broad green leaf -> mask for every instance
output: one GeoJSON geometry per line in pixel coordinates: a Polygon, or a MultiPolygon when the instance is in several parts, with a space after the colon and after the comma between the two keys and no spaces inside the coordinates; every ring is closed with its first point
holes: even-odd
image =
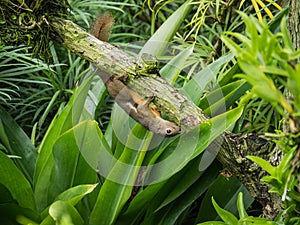
{"type": "Polygon", "coordinates": [[[265,100],[271,103],[281,103],[285,107],[284,97],[283,97],[282,93],[278,90],[273,81],[271,78],[266,76],[258,67],[246,61],[240,60],[239,63],[240,67],[248,74],[246,75],[242,75],[236,76],[245,79],[253,86],[252,91],[260,97],[265,100]]]}
{"type": "MultiPolygon", "coordinates": [[[[218,164],[214,164],[206,170],[194,183],[189,186],[183,187],[179,187],[179,192],[175,190],[176,191],[171,191],[170,195],[166,199],[159,208],[160,209],[155,210],[155,214],[150,214],[150,217],[146,217],[144,221],[149,221],[149,223],[145,222],[142,224],[152,224],[171,225],[176,224],[176,221],[178,221],[180,216],[206,191],[215,179],[218,174],[220,167],[218,164]],[[185,191],[180,194],[183,190],[185,191]]],[[[181,179],[178,177],[175,184],[173,184],[173,188],[177,189],[176,182],[179,185],[187,180],[181,179]]],[[[193,170],[199,172],[199,168],[192,168],[188,167],[186,171],[192,173],[193,170]]],[[[198,166],[200,165],[200,160],[197,160],[198,166]]],[[[166,190],[164,187],[159,193],[166,190]]],[[[152,205],[152,202],[149,203],[152,205]]]]}
{"type": "MultiPolygon", "coordinates": [[[[259,40],[258,35],[258,31],[261,31],[261,23],[256,19],[252,16],[249,16],[245,13],[241,11],[238,12],[242,18],[246,26],[246,31],[248,36],[251,37],[252,40],[259,40]]],[[[253,42],[251,43],[254,44],[253,48],[255,48],[257,47],[257,43],[253,42]]],[[[255,52],[257,52],[256,50],[255,52]]]]}
{"type": "MultiPolygon", "coordinates": [[[[151,164],[154,164],[151,169],[151,173],[146,183],[160,182],[164,180],[169,178],[177,172],[181,170],[189,161],[196,157],[204,151],[210,143],[216,139],[220,135],[231,125],[239,118],[243,110],[241,106],[222,114],[207,120],[199,126],[185,133],[180,136],[174,137],[174,141],[177,139],[178,143],[171,153],[166,151],[164,151],[161,156],[159,156],[162,160],[155,162],[151,162],[151,164]],[[186,151],[182,151],[183,148],[186,151]]],[[[217,152],[211,157],[211,161],[207,160],[202,162],[201,166],[206,169],[210,162],[211,163],[216,156],[217,152]]],[[[159,152],[156,154],[161,154],[159,152]]]]}
{"type": "Polygon", "coordinates": [[[95,121],[86,120],[80,123],[69,130],[59,137],[53,146],[54,166],[52,170],[50,181],[48,185],[48,192],[49,200],[52,201],[61,193],[69,188],[79,184],[89,184],[97,182],[97,176],[96,171],[101,144],[101,137],[102,135],[95,121]],[[83,155],[87,156],[84,159],[83,155]]]}
{"type": "Polygon", "coordinates": [[[163,181],[165,182],[157,183],[153,184],[146,187],[143,191],[138,193],[134,198],[130,204],[127,210],[123,214],[119,216],[118,220],[116,222],[117,225],[132,224],[139,218],[140,215],[141,217],[148,207],[151,200],[156,194],[160,192],[164,185],[167,181],[163,181]]]}
{"type": "Polygon", "coordinates": [[[124,205],[129,199],[134,185],[142,164],[145,155],[151,141],[152,133],[144,133],[145,129],[141,125],[137,124],[132,130],[125,145],[126,146],[136,146],[139,148],[133,148],[125,147],[125,148],[122,154],[115,163],[102,186],[96,203],[91,214],[90,220],[90,224],[101,225],[111,224],[117,219],[120,212],[124,205]],[[138,136],[132,135],[134,134],[138,134],[138,136]]]}
{"type": "MultiPolygon", "coordinates": [[[[294,146],[293,148],[289,150],[290,151],[286,153],[283,157],[279,165],[276,169],[278,172],[279,173],[283,173],[287,171],[287,169],[289,169],[291,165],[291,163],[294,157],[295,152],[297,148],[297,146],[294,146]]],[[[269,173],[272,175],[275,175],[273,174],[269,173]]]]}
{"type": "Polygon", "coordinates": [[[201,203],[200,209],[199,209],[197,221],[202,222],[206,221],[219,220],[218,216],[211,203],[212,196],[218,202],[221,207],[237,216],[238,216],[237,202],[238,194],[243,191],[244,197],[244,204],[245,208],[249,207],[253,201],[252,196],[248,192],[246,188],[240,183],[236,177],[232,177],[228,179],[221,175],[216,179],[207,192],[201,203]]]}
{"type": "Polygon", "coordinates": [[[28,208],[34,210],[36,208],[32,189],[30,184],[19,169],[18,169],[12,161],[12,160],[7,157],[1,150],[0,152],[0,183],[3,185],[8,189],[12,196],[18,203],[21,207],[28,208]]]}
{"type": "Polygon", "coordinates": [[[219,75],[218,82],[219,86],[221,86],[221,87],[225,85],[229,84],[235,80],[234,77],[234,76],[242,71],[240,69],[238,63],[236,63],[236,62],[232,60],[234,64],[229,70],[226,70],[224,74],[219,75]]]}
{"type": "Polygon", "coordinates": [[[79,122],[81,114],[84,109],[84,105],[86,98],[90,85],[92,78],[89,78],[77,89],[75,91],[69,102],[62,112],[54,118],[47,131],[39,147],[39,154],[36,166],[34,177],[34,183],[35,188],[34,192],[38,210],[41,211],[48,205],[52,202],[48,199],[48,191],[51,174],[54,164],[54,160],[52,152],[53,146],[56,141],[60,136],[61,134],[75,125],[79,122]]]}
{"type": "Polygon", "coordinates": [[[38,225],[40,224],[36,222],[29,218],[19,214],[16,216],[16,221],[20,224],[27,224],[34,225],[38,225]]]}
{"type": "Polygon", "coordinates": [[[227,63],[233,58],[233,54],[229,54],[224,56],[223,56],[200,71],[200,72],[193,76],[193,77],[182,89],[185,94],[197,105],[198,105],[202,96],[203,92],[204,89],[205,91],[206,86],[216,79],[218,73],[222,66],[227,63]]]}
{"type": "Polygon", "coordinates": [[[191,1],[187,1],[172,14],[161,26],[152,36],[145,44],[139,53],[140,56],[144,53],[148,53],[156,56],[163,55],[165,50],[168,46],[175,33],[177,32],[178,28],[182,26],[182,23],[190,11],[192,7],[191,1]]]}
{"type": "Polygon", "coordinates": [[[289,77],[287,82],[287,86],[296,99],[299,101],[300,97],[300,75],[299,77],[300,71],[300,64],[298,64],[295,69],[288,65],[289,66],[286,66],[285,70],[288,71],[289,77]]]}
{"type": "Polygon", "coordinates": [[[234,215],[227,211],[221,208],[216,202],[212,196],[212,202],[214,206],[214,207],[218,214],[225,223],[229,225],[236,225],[238,222],[238,220],[234,215]]]}
{"type": "Polygon", "coordinates": [[[71,205],[75,206],[83,197],[90,193],[96,188],[97,184],[83,184],[71,188],[65,191],[58,196],[56,200],[68,201],[71,205]]]}
{"type": "Polygon", "coordinates": [[[68,203],[60,200],[58,200],[51,205],[49,209],[49,213],[56,223],[54,224],[59,225],[80,225],[85,223],[76,209],[75,207],[68,203]]]}
{"type": "Polygon", "coordinates": [[[34,210],[27,208],[21,207],[14,197],[12,195],[8,188],[0,182],[0,212],[1,224],[16,224],[16,221],[20,223],[21,224],[30,224],[27,222],[32,222],[32,225],[37,225],[37,223],[40,219],[40,215],[34,210]],[[24,222],[26,221],[27,223],[24,222]]]}
{"type": "Polygon", "coordinates": [[[185,67],[186,61],[188,58],[193,52],[193,46],[182,51],[166,64],[160,71],[161,76],[165,78],[170,84],[174,84],[176,81],[180,73],[183,69],[185,67]]]}
{"type": "Polygon", "coordinates": [[[204,171],[199,171],[199,165],[201,160],[201,156],[191,161],[186,167],[173,177],[169,179],[167,183],[164,187],[165,190],[167,185],[171,185],[170,192],[168,189],[167,195],[164,200],[160,198],[160,200],[163,200],[159,207],[157,207],[156,211],[160,210],[162,208],[178,198],[181,195],[201,177],[203,176],[204,171]],[[176,180],[172,183],[171,180],[176,180]],[[173,186],[177,183],[175,187],[173,186]]]}
{"type": "Polygon", "coordinates": [[[248,159],[258,164],[260,167],[271,175],[275,175],[276,169],[276,167],[274,167],[270,164],[271,163],[259,157],[255,156],[247,156],[248,159]]]}
{"type": "Polygon", "coordinates": [[[251,87],[246,81],[242,80],[236,80],[238,81],[230,82],[229,84],[217,89],[210,92],[202,98],[199,104],[199,106],[207,115],[211,116],[219,114],[225,111],[235,103],[238,99],[242,97],[247,90],[251,87]]]}
{"type": "Polygon", "coordinates": [[[261,65],[260,68],[262,72],[276,75],[280,75],[286,77],[290,76],[289,75],[287,71],[283,69],[279,68],[276,66],[261,65]]]}
{"type": "MultiPolygon", "coordinates": [[[[59,195],[56,199],[56,201],[60,200],[69,204],[72,206],[75,206],[81,199],[94,190],[97,185],[78,185],[78,186],[71,188],[65,191],[59,195]]],[[[54,225],[54,222],[52,218],[49,214],[49,210],[50,206],[49,206],[41,213],[41,217],[44,218],[41,224],[42,225],[54,225]]]]}
{"type": "Polygon", "coordinates": [[[16,165],[18,166],[25,176],[30,183],[34,182],[33,181],[33,176],[36,162],[37,158],[37,151],[31,142],[29,138],[25,133],[10,116],[5,110],[0,107],[0,142],[4,145],[6,149],[8,154],[19,156],[22,158],[15,160],[16,165]]]}
{"type": "Polygon", "coordinates": [[[269,29],[272,31],[279,30],[282,20],[284,17],[285,19],[288,17],[286,17],[288,13],[289,9],[289,7],[287,6],[285,7],[276,14],[273,18],[273,19],[268,22],[269,29]]]}

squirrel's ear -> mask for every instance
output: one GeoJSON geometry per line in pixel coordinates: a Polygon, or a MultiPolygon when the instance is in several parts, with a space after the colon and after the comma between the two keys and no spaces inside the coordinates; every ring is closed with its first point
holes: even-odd
{"type": "Polygon", "coordinates": [[[107,42],[108,40],[111,28],[114,24],[114,18],[112,14],[108,12],[107,12],[96,18],[96,19],[93,23],[90,33],[97,38],[102,41],[103,41],[107,42]]]}

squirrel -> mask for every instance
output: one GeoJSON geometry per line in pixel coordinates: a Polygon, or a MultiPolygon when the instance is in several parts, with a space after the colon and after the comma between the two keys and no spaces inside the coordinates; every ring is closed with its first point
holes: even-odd
{"type": "MultiPolygon", "coordinates": [[[[107,90],[110,95],[120,106],[120,107],[134,119],[146,128],[151,131],[157,134],[165,136],[173,136],[179,133],[180,129],[178,125],[170,121],[166,120],[161,117],[161,113],[155,105],[149,105],[154,100],[154,96],[150,97],[146,100],[136,92],[131,89],[132,88],[127,87],[123,81],[126,77],[126,75],[122,75],[118,77],[112,76],[104,71],[100,71],[99,75],[105,84],[107,90]]],[[[114,23],[114,19],[111,13],[105,13],[97,18],[93,24],[91,31],[91,34],[100,40],[107,42],[108,40],[110,30],[114,23]]]]}

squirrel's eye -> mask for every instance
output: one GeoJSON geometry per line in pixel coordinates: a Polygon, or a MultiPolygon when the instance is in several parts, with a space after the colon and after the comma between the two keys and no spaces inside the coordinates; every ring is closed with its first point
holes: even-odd
{"type": "Polygon", "coordinates": [[[172,129],[168,128],[167,127],[166,132],[169,136],[172,132],[172,129]]]}

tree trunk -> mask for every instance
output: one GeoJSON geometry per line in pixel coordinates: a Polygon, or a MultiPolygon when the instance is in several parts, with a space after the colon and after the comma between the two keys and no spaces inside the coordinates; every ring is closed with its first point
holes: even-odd
{"type": "Polygon", "coordinates": [[[290,2],[289,21],[289,28],[293,44],[294,44],[295,49],[300,49],[300,1],[298,0],[291,0],[290,2]]]}

